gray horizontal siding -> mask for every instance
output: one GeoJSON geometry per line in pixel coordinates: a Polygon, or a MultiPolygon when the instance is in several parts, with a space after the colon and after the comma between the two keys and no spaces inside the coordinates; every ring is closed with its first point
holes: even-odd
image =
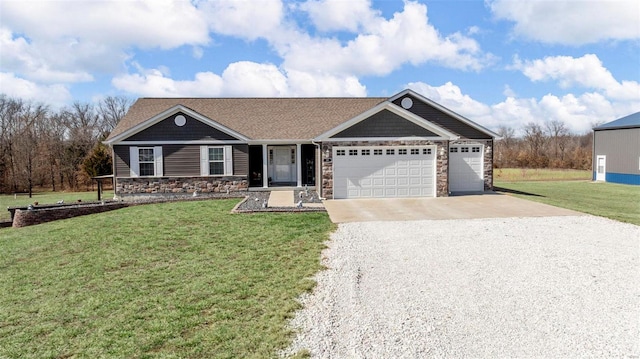
{"type": "Polygon", "coordinates": [[[163,154],[164,176],[200,176],[200,147],[197,145],[163,145],[163,154]]]}
{"type": "MultiPolygon", "coordinates": [[[[603,130],[598,130],[594,132],[594,156],[606,155],[606,173],[640,174],[640,128],[631,128],[629,129],[603,130]]],[[[597,163],[595,156],[592,163],[597,163]]]]}
{"type": "Polygon", "coordinates": [[[408,97],[412,99],[414,105],[407,110],[441,127],[457,134],[464,138],[471,139],[490,139],[492,137],[459,120],[431,106],[412,96],[403,96],[392,102],[396,105],[401,106],[401,102],[403,98],[408,97]]]}
{"type": "Polygon", "coordinates": [[[130,165],[129,167],[130,159],[129,146],[113,146],[114,154],[115,171],[114,176],[117,177],[130,177],[130,165]]]}
{"type": "Polygon", "coordinates": [[[142,131],[127,138],[126,141],[181,141],[204,140],[235,140],[236,138],[225,133],[187,115],[179,113],[169,117],[142,131]],[[186,119],[186,124],[182,126],[177,126],[174,122],[176,115],[183,115],[186,119]]]}
{"type": "Polygon", "coordinates": [[[249,149],[248,145],[233,145],[233,171],[235,176],[247,176],[249,172],[249,154],[248,156],[249,149]]]}
{"type": "Polygon", "coordinates": [[[430,131],[387,110],[383,110],[331,137],[334,138],[355,138],[378,137],[440,137],[430,131]]]}

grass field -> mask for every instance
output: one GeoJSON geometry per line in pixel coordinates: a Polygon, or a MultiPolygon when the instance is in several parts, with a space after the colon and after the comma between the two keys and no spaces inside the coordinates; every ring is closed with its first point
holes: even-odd
{"type": "Polygon", "coordinates": [[[531,200],[595,215],[606,217],[616,220],[640,225],[640,186],[624,185],[619,184],[584,181],[568,181],[516,182],[505,182],[495,181],[496,190],[503,188],[516,193],[517,196],[531,200]]]}
{"type": "MultiPolygon", "coordinates": [[[[29,198],[27,194],[11,195],[0,195],[0,220],[6,219],[10,219],[10,213],[6,210],[7,207],[24,206],[37,202],[40,204],[53,204],[63,199],[66,203],[76,202],[79,199],[83,201],[97,201],[97,191],[93,191],[91,192],[45,192],[33,193],[32,198],[29,198]]],[[[113,193],[112,189],[107,191],[103,192],[103,199],[109,199],[113,198],[113,193]]]]}
{"type": "Polygon", "coordinates": [[[320,252],[333,226],[325,213],[240,215],[229,213],[237,199],[146,205],[18,229],[0,228],[0,358],[241,358],[259,358],[274,357],[279,349],[287,346],[290,338],[287,323],[299,305],[294,299],[314,286],[310,277],[320,269],[320,252]]]}
{"type": "Polygon", "coordinates": [[[522,181],[558,181],[581,180],[590,180],[592,177],[592,172],[587,170],[575,170],[553,169],[539,169],[517,168],[498,168],[494,170],[494,179],[496,182],[501,181],[507,182],[522,181]]]}

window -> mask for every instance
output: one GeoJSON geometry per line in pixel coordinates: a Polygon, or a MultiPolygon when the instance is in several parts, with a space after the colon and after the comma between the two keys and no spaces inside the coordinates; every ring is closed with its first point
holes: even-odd
{"type": "Polygon", "coordinates": [[[382,155],[383,153],[382,149],[374,149],[374,155],[382,155]]]}
{"type": "Polygon", "coordinates": [[[386,151],[386,155],[393,155],[395,154],[395,150],[393,149],[387,149],[386,151]]]}
{"type": "Polygon", "coordinates": [[[475,153],[479,153],[480,151],[480,147],[472,147],[472,152],[475,153]]]}
{"type": "Polygon", "coordinates": [[[155,171],[154,148],[139,148],[138,151],[139,175],[142,176],[155,176],[155,171]]]}
{"type": "Polygon", "coordinates": [[[432,154],[432,150],[430,149],[423,149],[423,153],[424,155],[428,155],[432,154]]]}
{"type": "Polygon", "coordinates": [[[412,148],[410,151],[410,154],[413,155],[419,155],[420,152],[419,149],[412,148]]]}
{"type": "Polygon", "coordinates": [[[163,176],[163,169],[162,146],[148,147],[140,147],[133,146],[129,147],[130,155],[130,177],[137,177],[142,176],[149,177],[159,177],[163,176]]]}
{"type": "Polygon", "coordinates": [[[407,153],[407,149],[399,149],[398,152],[399,155],[406,155],[407,153]]]}
{"type": "Polygon", "coordinates": [[[368,149],[364,149],[362,150],[361,151],[361,155],[366,156],[370,155],[370,150],[368,149]]]}
{"type": "Polygon", "coordinates": [[[341,149],[337,150],[336,151],[336,155],[339,156],[345,156],[345,150],[341,149]]]}
{"type": "Polygon", "coordinates": [[[456,147],[451,147],[450,150],[451,153],[456,153],[458,152],[458,148],[456,147]]]}
{"type": "Polygon", "coordinates": [[[459,152],[465,152],[465,153],[469,152],[469,148],[467,147],[463,147],[459,150],[462,150],[459,152]]]}
{"type": "MultiPolygon", "coordinates": [[[[208,146],[204,145],[200,147],[200,172],[201,176],[214,176],[233,175],[233,158],[232,160],[233,151],[232,146],[208,146]]],[[[272,155],[271,150],[268,156],[272,155]]]]}
{"type": "Polygon", "coordinates": [[[358,152],[358,150],[354,149],[350,149],[349,152],[349,156],[357,156],[358,152]]]}
{"type": "Polygon", "coordinates": [[[208,147],[209,175],[224,175],[224,147],[208,147]]]}

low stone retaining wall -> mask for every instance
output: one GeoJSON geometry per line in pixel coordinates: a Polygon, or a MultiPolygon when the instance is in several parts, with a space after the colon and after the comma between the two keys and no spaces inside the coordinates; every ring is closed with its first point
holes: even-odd
{"type": "Polygon", "coordinates": [[[16,209],[13,220],[12,228],[17,228],[39,224],[67,218],[71,218],[79,216],[104,212],[127,207],[131,204],[124,202],[112,202],[101,204],[102,203],[48,208],[35,208],[30,210],[16,209]]]}

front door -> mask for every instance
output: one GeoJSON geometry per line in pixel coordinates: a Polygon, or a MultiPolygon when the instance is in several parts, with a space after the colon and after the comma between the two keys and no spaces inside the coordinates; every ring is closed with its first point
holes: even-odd
{"type": "Polygon", "coordinates": [[[602,155],[598,156],[597,155],[596,166],[596,176],[595,180],[598,181],[606,181],[606,156],[602,155]]]}
{"type": "Polygon", "coordinates": [[[295,173],[295,161],[296,157],[295,148],[282,146],[275,146],[271,148],[273,152],[272,163],[273,168],[272,173],[272,181],[277,183],[290,182],[296,182],[295,173]]]}

